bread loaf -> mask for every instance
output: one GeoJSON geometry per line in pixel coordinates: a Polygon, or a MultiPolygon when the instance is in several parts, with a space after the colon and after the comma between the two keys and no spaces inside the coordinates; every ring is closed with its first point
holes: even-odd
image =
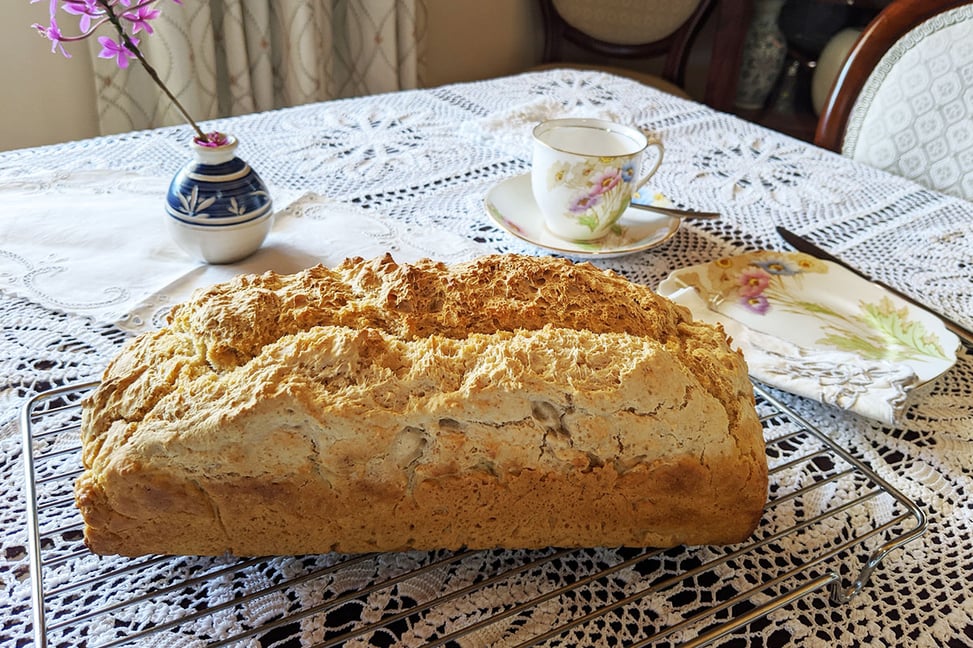
{"type": "Polygon", "coordinates": [[[257,555],[499,547],[660,546],[730,543],[747,539],[758,523],[767,494],[767,467],[761,430],[743,357],[730,349],[722,330],[692,320],[687,310],[612,272],[553,258],[496,255],[453,266],[427,261],[401,266],[390,258],[348,260],[334,270],[320,266],[292,275],[243,276],[201,292],[171,311],[166,328],[133,339],[107,367],[101,385],[83,404],[83,473],[76,482],[76,502],[84,518],[86,543],[96,553],[145,554],[257,555]]]}

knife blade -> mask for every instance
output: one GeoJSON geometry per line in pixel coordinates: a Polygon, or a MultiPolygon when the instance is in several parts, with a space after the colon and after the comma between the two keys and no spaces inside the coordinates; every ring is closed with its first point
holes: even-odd
{"type": "Polygon", "coordinates": [[[967,344],[973,346],[973,332],[937,312],[933,311],[926,305],[890,285],[874,279],[806,239],[795,233],[790,231],[783,227],[777,225],[776,229],[779,235],[789,244],[797,250],[820,259],[832,262],[848,270],[869,282],[881,287],[905,301],[917,307],[933,314],[941,320],[946,328],[955,334],[967,344]]]}

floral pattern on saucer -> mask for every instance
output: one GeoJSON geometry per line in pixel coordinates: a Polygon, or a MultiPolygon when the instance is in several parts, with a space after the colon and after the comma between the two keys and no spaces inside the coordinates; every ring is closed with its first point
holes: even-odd
{"type": "Polygon", "coordinates": [[[683,281],[694,284],[712,308],[718,312],[727,301],[735,302],[753,315],[768,316],[779,310],[817,320],[822,335],[813,341],[815,345],[857,354],[866,359],[896,362],[912,359],[948,359],[937,334],[931,331],[921,322],[911,317],[907,307],[897,307],[886,294],[872,300],[864,298],[858,300],[857,309],[843,310],[804,291],[804,280],[810,273],[825,274],[829,272],[829,264],[806,254],[794,252],[764,252],[722,258],[706,266],[706,281],[694,280],[692,273],[682,274],[683,281]]]}
{"type": "Polygon", "coordinates": [[[937,378],[955,364],[959,339],[933,314],[910,305],[885,290],[838,265],[798,252],[757,251],[677,270],[659,285],[657,292],[688,308],[696,320],[723,327],[733,346],[744,354],[752,377],[760,382],[892,425],[897,424],[916,388],[937,378]]]}

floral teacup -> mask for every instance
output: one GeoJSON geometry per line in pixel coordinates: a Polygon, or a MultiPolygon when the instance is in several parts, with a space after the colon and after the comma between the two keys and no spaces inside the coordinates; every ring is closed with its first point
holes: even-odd
{"type": "Polygon", "coordinates": [[[632,196],[658,169],[662,161],[664,149],[660,140],[632,127],[598,119],[568,118],[544,121],[534,128],[531,182],[533,195],[547,227],[555,235],[568,240],[595,240],[608,234],[630,204],[632,196]],[[640,175],[643,153],[650,146],[657,148],[658,154],[648,172],[640,175]]]}

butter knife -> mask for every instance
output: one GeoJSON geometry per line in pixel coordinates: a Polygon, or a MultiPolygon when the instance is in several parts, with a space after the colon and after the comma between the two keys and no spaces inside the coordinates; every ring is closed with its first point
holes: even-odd
{"type": "Polygon", "coordinates": [[[932,311],[929,307],[912,297],[889,285],[871,278],[859,270],[812,243],[808,240],[778,225],[776,229],[779,235],[789,244],[797,250],[823,260],[832,262],[850,271],[868,281],[883,288],[894,295],[919,308],[932,313],[940,318],[946,328],[955,334],[967,344],[973,346],[973,332],[950,320],[939,313],[932,311]]]}

